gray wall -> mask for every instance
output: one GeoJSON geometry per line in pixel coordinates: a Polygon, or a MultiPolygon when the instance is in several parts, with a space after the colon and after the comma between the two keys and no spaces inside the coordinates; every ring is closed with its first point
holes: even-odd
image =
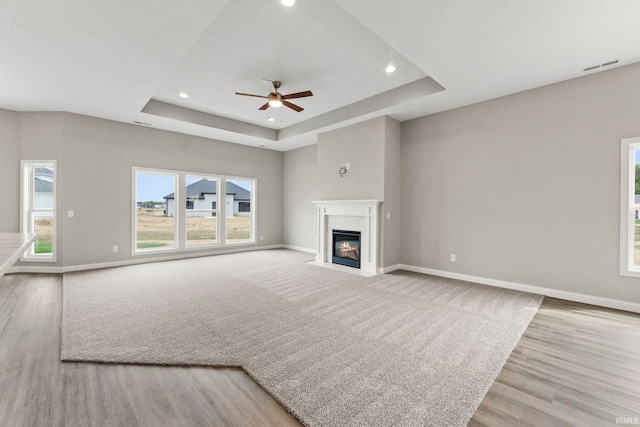
{"type": "Polygon", "coordinates": [[[378,118],[320,134],[318,138],[318,161],[317,168],[318,196],[319,200],[341,200],[374,199],[384,200],[384,157],[385,117],[378,118]],[[351,167],[342,178],[338,172],[343,163],[350,163],[351,167]]]}
{"type": "Polygon", "coordinates": [[[388,117],[385,118],[384,179],[384,201],[381,214],[382,258],[380,263],[382,267],[388,267],[396,265],[400,263],[400,222],[402,209],[401,192],[401,123],[388,117]],[[388,220],[387,214],[391,215],[388,220]]]}
{"type": "Polygon", "coordinates": [[[317,192],[317,145],[312,145],[284,153],[283,165],[283,242],[287,245],[316,251],[316,224],[317,218],[316,205],[311,202],[318,199],[317,192]]]}
{"type": "MultiPolygon", "coordinates": [[[[2,196],[2,202],[0,206],[19,206],[19,185],[15,186],[15,179],[9,178],[19,176],[20,147],[19,140],[19,114],[14,112],[0,109],[0,193],[2,196]]],[[[0,208],[0,232],[19,232],[19,209],[4,209],[0,208]]]]}
{"type": "MultiPolygon", "coordinates": [[[[132,166],[243,176],[257,178],[257,236],[263,235],[265,240],[258,240],[258,246],[282,243],[282,153],[94,118],[66,113],[14,113],[7,116],[19,118],[20,158],[25,159],[53,159],[58,161],[58,263],[53,265],[72,266],[144,258],[139,256],[131,257],[132,166]],[[75,218],[67,218],[67,210],[74,210],[75,218]],[[112,245],[119,245],[119,253],[112,253],[112,245]]],[[[12,173],[2,171],[2,181],[6,187],[19,188],[18,167],[12,173]]],[[[16,217],[20,208],[16,203],[0,206],[0,217],[16,217]]]]}
{"type": "Polygon", "coordinates": [[[401,261],[405,264],[629,301],[640,302],[640,280],[619,276],[620,142],[622,138],[640,136],[640,63],[442,113],[411,120],[402,124],[402,190],[401,261]],[[458,255],[456,263],[449,260],[451,253],[458,255]]]}

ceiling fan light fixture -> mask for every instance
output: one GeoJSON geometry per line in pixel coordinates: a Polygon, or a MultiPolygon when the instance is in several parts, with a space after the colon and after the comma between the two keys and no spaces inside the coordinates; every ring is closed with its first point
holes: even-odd
{"type": "Polygon", "coordinates": [[[283,104],[280,94],[276,92],[272,92],[268,97],[269,101],[268,102],[269,106],[277,108],[281,107],[283,104]]]}
{"type": "Polygon", "coordinates": [[[268,101],[257,110],[263,111],[271,107],[279,108],[280,107],[285,106],[297,112],[301,112],[305,109],[289,101],[293,99],[303,98],[313,96],[313,94],[310,90],[282,95],[277,91],[281,86],[281,82],[277,81],[263,80],[264,83],[269,82],[273,87],[273,89],[268,96],[251,94],[248,93],[236,92],[236,95],[247,96],[261,98],[266,98],[268,101]]]}
{"type": "Polygon", "coordinates": [[[287,7],[290,7],[294,5],[295,4],[295,0],[281,0],[281,4],[287,7]]]}

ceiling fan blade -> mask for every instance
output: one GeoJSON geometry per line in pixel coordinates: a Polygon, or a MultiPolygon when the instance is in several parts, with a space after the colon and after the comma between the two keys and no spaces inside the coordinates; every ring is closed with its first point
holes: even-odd
{"type": "Polygon", "coordinates": [[[268,109],[270,105],[269,106],[269,102],[266,103],[258,109],[260,110],[264,110],[268,109]]]}
{"type": "Polygon", "coordinates": [[[282,99],[290,99],[306,97],[313,96],[313,93],[310,91],[305,91],[301,92],[284,95],[282,95],[282,99]]]}
{"type": "Polygon", "coordinates": [[[304,110],[303,108],[289,102],[283,99],[282,101],[283,105],[284,105],[298,112],[300,112],[304,110]]]}
{"type": "Polygon", "coordinates": [[[262,98],[268,98],[267,96],[251,94],[235,92],[236,95],[248,96],[262,98]]]}

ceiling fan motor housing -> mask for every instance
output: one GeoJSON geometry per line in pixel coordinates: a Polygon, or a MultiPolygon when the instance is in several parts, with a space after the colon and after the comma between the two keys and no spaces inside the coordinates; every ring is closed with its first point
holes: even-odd
{"type": "Polygon", "coordinates": [[[281,94],[277,92],[271,92],[268,97],[269,101],[278,101],[282,102],[281,94]]]}

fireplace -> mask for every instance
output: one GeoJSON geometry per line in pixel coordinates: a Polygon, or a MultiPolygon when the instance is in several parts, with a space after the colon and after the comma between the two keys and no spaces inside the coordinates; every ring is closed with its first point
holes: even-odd
{"type": "Polygon", "coordinates": [[[360,254],[359,267],[350,269],[352,273],[363,275],[374,275],[378,273],[378,250],[379,208],[381,201],[377,200],[330,200],[328,201],[313,201],[317,206],[317,235],[316,262],[327,267],[333,266],[334,255],[333,230],[348,230],[360,232],[359,250],[360,254]]]}
{"type": "Polygon", "coordinates": [[[332,252],[332,263],[339,264],[356,268],[360,268],[361,248],[361,232],[357,231],[341,230],[333,229],[332,234],[333,249],[332,252]]]}

